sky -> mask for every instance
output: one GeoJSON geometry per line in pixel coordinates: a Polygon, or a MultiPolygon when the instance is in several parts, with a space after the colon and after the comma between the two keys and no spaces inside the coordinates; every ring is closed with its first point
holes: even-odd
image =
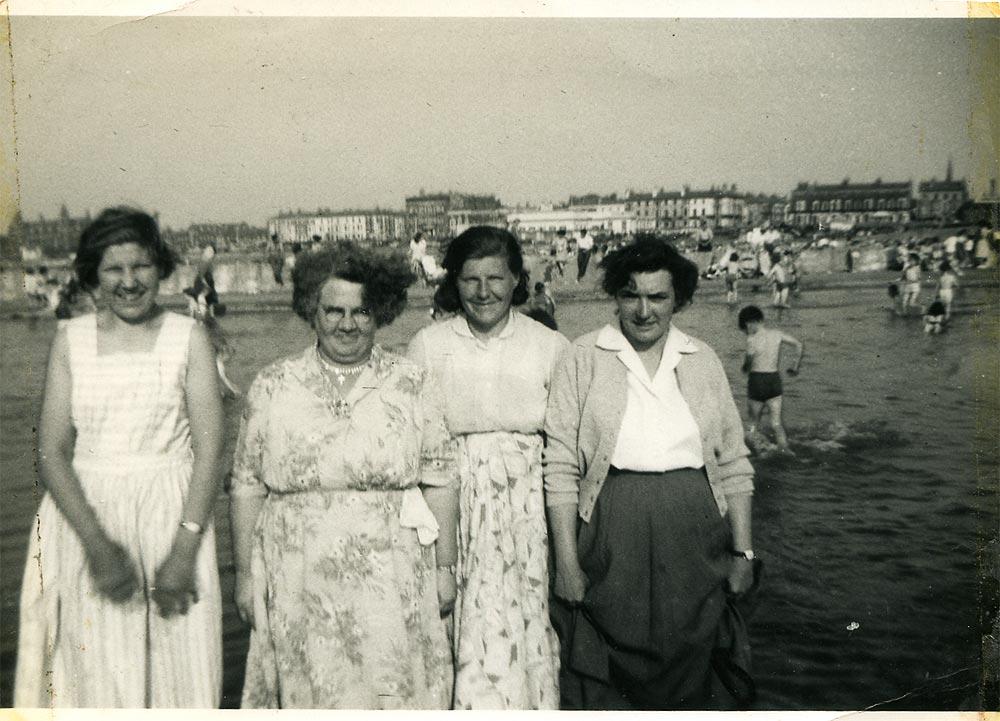
{"type": "Polygon", "coordinates": [[[178,228],[193,222],[250,222],[261,226],[278,211],[381,207],[403,209],[406,197],[422,190],[491,193],[508,205],[565,201],[570,194],[667,190],[735,183],[741,191],[786,194],[799,182],[941,179],[951,158],[956,175],[983,185],[996,174],[996,154],[976,139],[994,134],[981,118],[983,27],[996,38],[997,22],[956,19],[856,19],[316,18],[154,17],[143,18],[14,16],[10,19],[12,87],[0,113],[8,162],[4,209],[19,207],[27,219],[55,216],[64,203],[74,216],[124,202],[158,212],[163,224],[178,228]]]}

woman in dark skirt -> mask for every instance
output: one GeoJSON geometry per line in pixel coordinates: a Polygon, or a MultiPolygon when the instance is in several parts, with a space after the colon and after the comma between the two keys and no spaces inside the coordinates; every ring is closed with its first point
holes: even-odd
{"type": "Polygon", "coordinates": [[[708,346],[671,325],[672,314],[690,302],[697,284],[698,269],[670,246],[651,238],[642,238],[603,259],[603,287],[617,304],[617,321],[574,341],[552,379],[546,419],[545,488],[555,554],[554,594],[566,604],[552,612],[562,641],[561,695],[564,708],[605,709],[729,709],[744,707],[753,684],[748,675],[749,650],[742,618],[727,597],[750,589],[754,574],[750,516],[753,481],[742,425],[720,360],[708,346]]]}

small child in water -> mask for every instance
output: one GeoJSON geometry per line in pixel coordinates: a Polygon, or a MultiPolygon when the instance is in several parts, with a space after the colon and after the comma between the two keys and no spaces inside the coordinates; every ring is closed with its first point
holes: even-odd
{"type": "Polygon", "coordinates": [[[899,281],[903,283],[902,303],[902,313],[907,313],[910,308],[916,308],[921,289],[921,271],[920,256],[916,253],[910,252],[905,263],[899,281]]]}
{"type": "Polygon", "coordinates": [[[724,278],[727,292],[726,296],[727,304],[732,305],[736,304],[738,300],[738,284],[740,276],[739,267],[739,255],[734,251],[730,256],[726,266],[724,278]]]}
{"type": "MultiPolygon", "coordinates": [[[[948,260],[944,260],[940,266],[940,275],[938,282],[937,298],[943,305],[944,309],[945,321],[950,319],[955,290],[959,287],[958,275],[948,260]]],[[[931,312],[928,310],[928,316],[931,312]]]]}
{"type": "Polygon", "coordinates": [[[782,421],[782,383],[779,367],[781,345],[786,344],[792,346],[796,353],[796,360],[787,372],[791,375],[797,375],[805,346],[797,339],[781,331],[765,326],[763,312],[756,306],[750,305],[743,308],[738,315],[738,326],[747,336],[747,349],[742,371],[749,373],[747,397],[749,421],[749,437],[754,440],[764,412],[768,411],[778,447],[784,451],[789,451],[787,436],[782,421]]]}
{"type": "Polygon", "coordinates": [[[898,316],[903,314],[902,303],[902,299],[900,293],[898,283],[890,283],[888,286],[888,293],[889,297],[892,302],[892,310],[894,314],[898,316]]]}
{"type": "Polygon", "coordinates": [[[944,329],[947,318],[947,310],[946,306],[940,299],[936,299],[928,308],[923,318],[924,324],[924,332],[930,334],[940,334],[944,329]]]}

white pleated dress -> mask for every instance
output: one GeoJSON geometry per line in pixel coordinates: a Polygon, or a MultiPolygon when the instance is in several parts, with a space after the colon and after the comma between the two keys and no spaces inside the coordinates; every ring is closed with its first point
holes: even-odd
{"type": "Polygon", "coordinates": [[[149,593],[158,566],[163,562],[175,537],[192,471],[191,439],[184,395],[189,340],[194,320],[167,312],[154,351],[97,356],[96,315],[83,316],[66,322],[72,380],[72,419],[76,432],[73,466],[89,502],[107,533],[124,546],[137,566],[143,588],[124,604],[115,604],[99,594],[93,584],[79,539],[48,494],[43,497],[30,540],[21,598],[15,705],[30,707],[218,707],[221,691],[221,601],[213,530],[206,529],[197,561],[198,600],[185,615],[163,620],[149,593]]]}

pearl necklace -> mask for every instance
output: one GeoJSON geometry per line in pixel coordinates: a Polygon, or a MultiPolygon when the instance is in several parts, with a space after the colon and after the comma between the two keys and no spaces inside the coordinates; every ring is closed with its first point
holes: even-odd
{"type": "Polygon", "coordinates": [[[324,356],[317,347],[316,352],[321,362],[321,364],[336,381],[339,386],[343,386],[348,377],[359,376],[369,362],[367,360],[358,365],[347,367],[342,367],[335,364],[324,356]]]}

